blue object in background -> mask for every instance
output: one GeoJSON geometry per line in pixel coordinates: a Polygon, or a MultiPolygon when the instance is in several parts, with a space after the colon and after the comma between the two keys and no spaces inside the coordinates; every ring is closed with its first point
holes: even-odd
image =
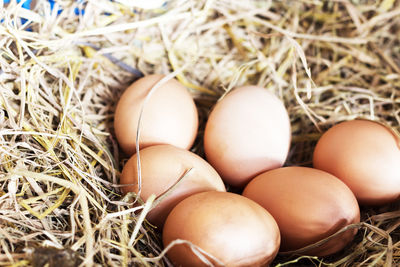
{"type": "MultiPolygon", "coordinates": [[[[21,7],[29,10],[31,9],[32,0],[17,0],[17,3],[23,2],[21,7]]],[[[82,15],[85,13],[84,8],[78,8],[78,7],[74,9],[74,13],[77,15],[82,15]]],[[[48,3],[49,1],[51,11],[53,11],[55,7],[56,1],[54,0],[48,0],[48,3]]],[[[24,18],[21,18],[22,25],[28,22],[28,20],[24,18]]],[[[84,0],[75,0],[80,4],[82,3],[83,6],[85,6],[84,0]]],[[[9,4],[11,0],[3,0],[4,5],[5,4],[9,4]]],[[[57,11],[57,15],[58,15],[63,11],[62,9],[58,9],[57,11]]],[[[29,27],[25,29],[28,31],[32,31],[33,30],[29,27]]],[[[1,23],[3,20],[0,21],[0,22],[1,23]]]]}
{"type": "MultiPolygon", "coordinates": [[[[32,0],[25,0],[22,5],[23,8],[27,9],[31,9],[31,6],[32,0]]],[[[75,8],[74,12],[75,12],[76,15],[83,15],[84,13],[84,8],[75,8]]],[[[51,10],[53,10],[56,3],[56,1],[54,0],[48,0],[48,1],[50,5],[51,10]]],[[[10,3],[10,0],[3,0],[4,4],[6,4],[10,3]]],[[[61,9],[60,8],[57,12],[57,14],[60,14],[63,10],[61,9]]],[[[83,0],[77,0],[78,3],[83,3],[83,0]]],[[[19,3],[23,1],[24,0],[17,0],[17,3],[19,3]]]]}
{"type": "MultiPolygon", "coordinates": [[[[55,1],[53,0],[48,0],[48,3],[49,1],[51,11],[53,11],[55,5],[55,1]]],[[[60,14],[62,11],[62,9],[59,9],[57,12],[57,14],[60,14]]]]}
{"type": "MultiPolygon", "coordinates": [[[[30,9],[31,4],[32,0],[26,0],[22,5],[22,7],[26,9],[30,9]]],[[[7,4],[11,1],[9,0],[5,0],[3,1],[5,5],[6,4],[7,4]]],[[[17,3],[19,3],[24,0],[17,0],[17,3]]]]}
{"type": "MultiPolygon", "coordinates": [[[[84,8],[77,8],[79,7],[75,8],[74,13],[77,15],[83,15],[84,13],[84,8]]],[[[54,0],[48,0],[48,1],[50,5],[51,10],[53,11],[56,1],[54,0]]],[[[57,12],[57,14],[60,14],[63,10],[61,9],[60,8],[57,12]]],[[[83,3],[83,0],[77,0],[78,3],[83,3]]]]}
{"type": "MultiPolygon", "coordinates": [[[[31,4],[32,0],[24,0],[26,1],[21,0],[17,0],[17,3],[23,2],[22,7],[29,10],[31,9],[31,4]]],[[[24,25],[27,21],[27,19],[21,18],[22,25],[23,23],[24,25]]],[[[11,1],[9,0],[3,0],[4,4],[7,4],[11,1]]],[[[29,28],[26,30],[31,31],[31,29],[29,28]]]]}

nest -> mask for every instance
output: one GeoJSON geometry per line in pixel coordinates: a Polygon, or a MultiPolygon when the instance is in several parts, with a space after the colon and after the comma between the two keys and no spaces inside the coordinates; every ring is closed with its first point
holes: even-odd
{"type": "MultiPolygon", "coordinates": [[[[56,1],[37,0],[28,10],[12,0],[0,10],[0,229],[0,266],[91,266],[171,266],[161,245],[159,233],[144,218],[151,205],[132,206],[121,194],[118,185],[120,170],[127,158],[120,153],[113,132],[113,115],[118,98],[127,86],[143,74],[171,73],[192,92],[200,113],[200,132],[192,151],[202,154],[202,133],[208,112],[220,96],[236,86],[250,84],[263,86],[280,97],[284,102],[291,119],[293,138],[287,165],[310,165],[312,152],[316,141],[324,130],[337,122],[361,117],[380,121],[400,131],[400,2],[395,0],[275,1],[256,0],[130,1],[120,0],[56,1]]],[[[281,254],[273,261],[274,266],[400,266],[400,205],[398,201],[390,205],[374,208],[362,207],[362,222],[358,225],[359,231],[353,243],[342,253],[324,258],[281,254]]]]}

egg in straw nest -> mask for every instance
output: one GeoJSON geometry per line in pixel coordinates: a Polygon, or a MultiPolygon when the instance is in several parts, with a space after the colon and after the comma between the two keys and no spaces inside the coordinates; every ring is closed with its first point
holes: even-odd
{"type": "MultiPolygon", "coordinates": [[[[357,119],[371,120],[387,127],[397,142],[400,128],[400,2],[396,0],[362,1],[263,1],[193,0],[149,1],[54,1],[40,0],[28,2],[11,0],[1,2],[0,18],[0,266],[173,266],[167,252],[184,243],[194,251],[201,264],[212,263],[217,266],[221,261],[187,240],[178,240],[164,246],[160,227],[155,226],[145,218],[152,208],[171,195],[195,170],[187,170],[160,196],[152,195],[145,200],[133,191],[124,195],[120,181],[121,173],[129,158],[119,146],[114,127],[114,116],[118,101],[128,87],[142,76],[158,74],[179,82],[193,98],[198,116],[198,128],[189,152],[206,161],[203,139],[208,117],[213,108],[236,88],[243,86],[258,86],[275,95],[285,106],[290,122],[291,142],[284,166],[312,167],[313,152],[320,137],[334,125],[357,119]]],[[[360,222],[346,226],[324,239],[294,251],[280,251],[270,266],[398,266],[400,262],[400,204],[397,196],[389,203],[374,205],[360,203],[360,222]],[[343,250],[328,256],[311,256],[306,253],[349,229],[357,230],[355,237],[343,250]]],[[[240,193],[242,189],[226,184],[227,194],[240,193]]]]}

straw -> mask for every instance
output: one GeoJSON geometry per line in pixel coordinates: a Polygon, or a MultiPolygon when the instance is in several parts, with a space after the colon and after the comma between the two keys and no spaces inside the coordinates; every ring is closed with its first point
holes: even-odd
{"type": "MultiPolygon", "coordinates": [[[[397,136],[400,129],[400,2],[396,0],[362,1],[338,0],[331,1],[309,0],[292,1],[190,0],[150,1],[110,1],[106,0],[72,1],[58,1],[53,10],[47,0],[38,0],[30,11],[14,1],[0,8],[0,266],[35,266],[35,251],[53,260],[61,253],[72,257],[83,266],[172,266],[166,255],[173,245],[186,244],[206,263],[214,257],[189,242],[181,240],[163,249],[160,231],[146,221],[146,215],[163,197],[153,198],[144,203],[136,194],[121,195],[119,177],[127,158],[120,150],[113,129],[113,116],[119,97],[130,84],[143,74],[164,74],[175,78],[188,88],[195,99],[200,115],[199,135],[191,151],[203,156],[202,137],[207,116],[215,103],[231,90],[240,85],[260,85],[280,97],[289,112],[292,129],[292,145],[286,165],[310,166],[315,143],[324,131],[338,122],[360,118],[373,120],[390,127],[397,136]]],[[[398,201],[382,207],[362,207],[358,234],[346,250],[332,256],[321,258],[304,256],[305,250],[279,255],[271,266],[400,266],[400,205],[398,201]]],[[[164,193],[172,194],[174,186],[164,193]]]]}

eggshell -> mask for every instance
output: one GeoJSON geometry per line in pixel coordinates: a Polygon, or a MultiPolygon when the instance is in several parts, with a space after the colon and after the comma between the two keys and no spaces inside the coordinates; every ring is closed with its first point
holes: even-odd
{"type": "Polygon", "coordinates": [[[237,187],[242,187],[258,174],[267,170],[277,168],[282,166],[287,156],[290,144],[290,121],[286,110],[282,102],[273,94],[268,91],[264,88],[255,86],[246,86],[235,89],[229,93],[217,103],[209,116],[205,129],[204,140],[204,146],[206,157],[210,163],[219,173],[225,182],[237,187]]]}
{"type": "MultiPolygon", "coordinates": [[[[222,180],[216,171],[203,159],[197,155],[189,151],[169,145],[157,145],[140,150],[142,185],[140,195],[143,200],[147,200],[153,193],[158,197],[179,181],[179,184],[155,207],[148,213],[147,219],[158,227],[162,227],[168,214],[176,204],[185,198],[195,193],[212,190],[225,191],[225,187],[222,180]],[[191,167],[192,169],[180,182],[179,180],[191,167]]],[[[120,183],[127,186],[121,187],[123,193],[132,192],[138,192],[137,153],[128,160],[125,165],[121,174],[120,183]]]]}
{"type": "MultiPolygon", "coordinates": [[[[177,80],[171,79],[160,87],[156,89],[145,104],[141,124],[140,148],[144,148],[156,144],[169,144],[186,149],[191,147],[196,137],[198,125],[198,113],[194,102],[190,94],[185,87],[180,84],[177,80]]],[[[138,80],[128,87],[121,97],[117,105],[115,113],[114,122],[115,133],[118,141],[121,147],[126,154],[131,155],[135,153],[137,128],[141,110],[144,104],[145,99],[151,90],[165,75],[149,75],[138,80]]]]}
{"type": "Polygon", "coordinates": [[[376,122],[364,120],[354,120],[340,123],[334,126],[322,135],[316,146],[313,157],[313,161],[314,167],[328,172],[336,176],[349,186],[357,198],[360,204],[373,205],[379,205],[391,202],[400,198],[400,150],[398,144],[399,140],[388,128],[376,122]]]}
{"type": "MultiPolygon", "coordinates": [[[[357,201],[350,189],[342,182],[330,174],[323,171],[304,167],[285,167],[266,172],[254,178],[244,189],[243,196],[250,198],[268,210],[275,219],[281,232],[281,251],[289,251],[299,249],[328,237],[347,225],[359,222],[360,218],[360,213],[357,201]]],[[[308,255],[324,256],[337,252],[346,246],[354,237],[356,230],[348,230],[320,247],[307,251],[308,255]]]]}
{"type": "MultiPolygon", "coordinates": [[[[266,266],[274,259],[279,248],[280,240],[279,230],[275,221],[269,213],[258,204],[242,196],[232,193],[211,191],[193,195],[179,203],[172,211],[168,217],[163,230],[163,242],[165,247],[176,239],[187,240],[218,259],[220,264],[211,258],[203,254],[215,266],[266,266]]],[[[174,245],[167,255],[176,266],[206,266],[193,252],[187,244],[174,245]]]]}

